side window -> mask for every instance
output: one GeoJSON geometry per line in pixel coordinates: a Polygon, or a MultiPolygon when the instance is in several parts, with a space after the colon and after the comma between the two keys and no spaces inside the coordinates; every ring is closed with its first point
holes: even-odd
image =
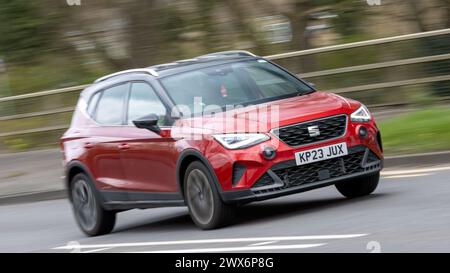
{"type": "Polygon", "coordinates": [[[102,95],[98,103],[95,119],[98,123],[108,125],[122,125],[123,121],[124,102],[129,84],[123,84],[104,90],[102,95]]]}
{"type": "Polygon", "coordinates": [[[94,112],[96,108],[95,108],[97,104],[99,98],[101,94],[101,92],[98,92],[93,95],[94,96],[90,99],[89,104],[87,110],[87,111],[90,116],[94,116],[94,112]]]}
{"type": "Polygon", "coordinates": [[[132,83],[131,91],[129,101],[128,107],[127,124],[132,125],[132,121],[153,113],[159,116],[158,125],[164,125],[166,116],[166,109],[164,105],[160,100],[151,86],[145,83],[132,83]]]}

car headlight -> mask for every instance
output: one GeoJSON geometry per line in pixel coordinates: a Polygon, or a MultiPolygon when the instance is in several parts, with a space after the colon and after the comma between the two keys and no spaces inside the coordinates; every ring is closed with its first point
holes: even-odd
{"type": "Polygon", "coordinates": [[[243,133],[245,134],[221,134],[213,135],[214,139],[215,139],[226,148],[229,149],[240,149],[250,147],[267,140],[271,138],[268,135],[264,134],[247,134],[243,133]]]}
{"type": "Polygon", "coordinates": [[[369,122],[371,119],[371,115],[369,111],[365,105],[361,105],[357,110],[352,113],[350,117],[352,122],[369,122]]]}

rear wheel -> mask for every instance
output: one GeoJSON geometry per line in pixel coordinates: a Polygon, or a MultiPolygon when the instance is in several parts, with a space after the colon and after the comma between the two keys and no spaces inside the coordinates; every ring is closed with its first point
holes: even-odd
{"type": "Polygon", "coordinates": [[[335,185],[338,191],[343,195],[348,198],[353,198],[368,195],[370,194],[377,188],[380,176],[379,172],[362,178],[356,178],[349,181],[342,182],[335,185]]]}
{"type": "Polygon", "coordinates": [[[95,236],[110,233],[114,227],[116,219],[116,213],[112,211],[107,211],[102,208],[99,196],[88,177],[83,173],[77,175],[72,179],[70,195],[71,194],[72,205],[76,221],[79,226],[84,233],[90,236],[95,236]]]}
{"type": "Polygon", "coordinates": [[[196,225],[202,229],[214,229],[228,224],[234,216],[235,210],[234,206],[224,203],[221,199],[218,190],[208,169],[201,162],[193,162],[188,167],[186,171],[184,181],[185,199],[192,219],[196,225]]]}

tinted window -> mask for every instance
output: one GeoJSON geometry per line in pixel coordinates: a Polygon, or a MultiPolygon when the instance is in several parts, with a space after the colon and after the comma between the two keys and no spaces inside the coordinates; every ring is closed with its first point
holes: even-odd
{"type": "Polygon", "coordinates": [[[128,84],[123,84],[104,90],[102,95],[98,103],[95,119],[99,123],[107,125],[121,125],[123,116],[124,107],[124,100],[127,93],[128,84]]]}
{"type": "Polygon", "coordinates": [[[166,109],[165,107],[156,94],[151,86],[145,83],[133,83],[131,89],[128,110],[127,123],[131,125],[133,120],[135,120],[153,113],[159,116],[159,120],[158,124],[163,126],[166,115],[166,109]]]}
{"type": "Polygon", "coordinates": [[[89,115],[93,116],[94,114],[95,108],[97,104],[99,98],[101,94],[101,92],[97,92],[91,99],[89,103],[87,111],[89,115]]]}
{"type": "Polygon", "coordinates": [[[301,81],[274,65],[264,60],[251,60],[219,65],[186,72],[163,78],[161,82],[176,105],[188,106],[192,113],[197,113],[203,109],[200,107],[194,107],[194,98],[201,98],[201,102],[205,105],[217,105],[221,107],[225,107],[229,105],[245,105],[275,100],[286,97],[299,95],[313,91],[313,90],[301,81]]]}
{"type": "Polygon", "coordinates": [[[263,95],[265,97],[272,97],[281,96],[287,93],[293,93],[305,90],[310,90],[310,88],[305,85],[291,79],[292,77],[286,73],[280,73],[283,71],[276,69],[269,69],[265,66],[247,66],[246,70],[251,78],[256,84],[259,90],[263,95]]]}

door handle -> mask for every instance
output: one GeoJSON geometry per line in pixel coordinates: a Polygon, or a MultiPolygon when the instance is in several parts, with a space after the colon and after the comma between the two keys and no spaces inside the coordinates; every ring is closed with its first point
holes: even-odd
{"type": "Polygon", "coordinates": [[[130,148],[130,146],[128,144],[124,143],[123,144],[119,144],[118,147],[118,148],[122,150],[126,150],[130,148]]]}
{"type": "Polygon", "coordinates": [[[89,143],[86,143],[84,144],[84,148],[89,149],[94,147],[94,144],[87,142],[89,143]]]}

